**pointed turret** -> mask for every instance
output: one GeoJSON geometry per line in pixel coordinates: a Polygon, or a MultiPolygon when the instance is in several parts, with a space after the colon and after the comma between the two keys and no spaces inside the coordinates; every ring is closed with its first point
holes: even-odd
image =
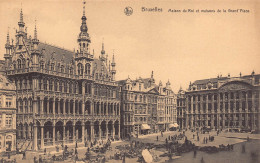
{"type": "Polygon", "coordinates": [[[12,46],[10,44],[9,30],[8,28],[7,36],[7,40],[5,46],[6,50],[6,54],[4,54],[5,62],[5,66],[6,68],[10,66],[9,65],[11,61],[11,54],[12,46]]]}
{"type": "Polygon", "coordinates": [[[171,82],[170,84],[169,78],[166,84],[166,88],[170,88],[171,82]]]}
{"type": "Polygon", "coordinates": [[[36,21],[35,19],[35,24],[34,35],[34,39],[33,37],[32,42],[33,48],[31,49],[32,51],[31,50],[32,63],[34,67],[37,67],[39,65],[39,61],[38,63],[40,55],[40,51],[38,49],[39,39],[38,41],[37,34],[37,30],[36,21]]]}
{"type": "Polygon", "coordinates": [[[21,7],[20,16],[20,21],[18,22],[19,30],[20,32],[24,32],[24,28],[25,24],[23,20],[23,12],[21,7]]]}
{"type": "Polygon", "coordinates": [[[38,50],[38,47],[39,41],[37,37],[37,32],[36,21],[35,19],[35,24],[34,35],[34,39],[32,40],[33,46],[33,50],[38,50]]]}
{"type": "Polygon", "coordinates": [[[111,74],[112,72],[112,79],[114,82],[115,78],[116,71],[115,68],[116,65],[114,55],[113,53],[112,64],[111,62],[112,69],[111,74]]]}
{"type": "Polygon", "coordinates": [[[106,61],[105,54],[104,46],[104,42],[102,42],[102,48],[101,53],[100,60],[105,62],[106,61]]]}
{"type": "Polygon", "coordinates": [[[23,42],[27,35],[24,29],[25,25],[23,18],[23,11],[21,7],[20,15],[20,19],[18,23],[19,29],[20,30],[16,32],[16,37],[19,49],[23,49],[22,48],[24,44],[23,42]]]}
{"type": "Polygon", "coordinates": [[[159,84],[159,86],[162,86],[162,81],[160,79],[159,84]]]}
{"type": "Polygon", "coordinates": [[[5,45],[5,49],[6,48],[10,47],[10,43],[9,30],[8,31],[7,36],[7,40],[5,45]]]}

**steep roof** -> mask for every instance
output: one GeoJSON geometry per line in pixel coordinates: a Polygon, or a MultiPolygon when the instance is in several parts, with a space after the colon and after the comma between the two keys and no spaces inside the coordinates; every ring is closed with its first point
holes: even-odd
{"type": "Polygon", "coordinates": [[[65,49],[63,49],[59,47],[55,46],[40,42],[38,47],[41,52],[42,52],[44,48],[45,50],[44,57],[46,60],[46,61],[50,60],[52,55],[53,55],[55,61],[61,61],[64,54],[65,58],[64,56],[64,61],[67,65],[68,64],[72,61],[73,57],[73,52],[65,49]]]}
{"type": "Polygon", "coordinates": [[[215,83],[219,80],[219,81],[228,79],[228,77],[222,77],[218,78],[213,78],[207,79],[197,80],[193,83],[197,85],[206,84],[210,81],[210,82],[215,83]]]}
{"type": "MultiPolygon", "coordinates": [[[[60,62],[62,59],[64,54],[64,62],[67,64],[71,63],[71,62],[73,59],[74,52],[69,50],[64,49],[56,46],[40,42],[38,48],[41,52],[45,51],[43,54],[46,62],[47,61],[50,60],[53,54],[54,61],[60,62]]],[[[95,58],[93,62],[93,73],[101,73],[102,71],[102,66],[103,68],[103,74],[107,74],[109,77],[110,73],[105,63],[104,63],[100,60],[95,58]]]]}
{"type": "Polygon", "coordinates": [[[15,91],[15,89],[16,89],[14,84],[9,81],[5,75],[1,74],[0,75],[0,89],[5,90],[9,90],[13,91],[11,90],[15,91]]]}

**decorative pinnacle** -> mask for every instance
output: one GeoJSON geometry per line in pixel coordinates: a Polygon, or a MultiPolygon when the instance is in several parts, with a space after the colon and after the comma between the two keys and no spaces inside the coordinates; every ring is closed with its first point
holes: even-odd
{"type": "Polygon", "coordinates": [[[22,5],[21,3],[21,7],[20,18],[20,22],[23,22],[23,14],[22,9],[22,5]]]}
{"type": "Polygon", "coordinates": [[[113,53],[112,62],[113,63],[115,63],[114,55],[113,53]]]}
{"type": "Polygon", "coordinates": [[[103,37],[102,45],[102,49],[101,54],[105,54],[104,45],[104,39],[103,37]]]}
{"type": "Polygon", "coordinates": [[[86,1],[84,0],[83,3],[83,16],[85,16],[85,7],[86,1]]]}
{"type": "Polygon", "coordinates": [[[8,28],[7,36],[7,40],[6,44],[10,45],[10,41],[9,32],[9,26],[8,28]]]}
{"type": "Polygon", "coordinates": [[[34,39],[37,40],[37,33],[36,22],[36,18],[35,20],[35,26],[34,35],[34,39]]]}

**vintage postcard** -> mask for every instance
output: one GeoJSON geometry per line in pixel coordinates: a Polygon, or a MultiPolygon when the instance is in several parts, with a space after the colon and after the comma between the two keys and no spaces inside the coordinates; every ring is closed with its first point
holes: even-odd
{"type": "Polygon", "coordinates": [[[131,163],[135,162],[202,163],[260,163],[260,20],[260,3],[256,0],[213,0],[161,0],[123,0],[0,0],[0,163],[13,163],[88,162],[131,163]]]}

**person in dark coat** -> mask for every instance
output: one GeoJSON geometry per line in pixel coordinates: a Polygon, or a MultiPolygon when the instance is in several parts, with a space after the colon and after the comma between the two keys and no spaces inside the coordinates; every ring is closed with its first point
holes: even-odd
{"type": "Polygon", "coordinates": [[[158,135],[157,137],[157,142],[158,140],[158,135]]]}

